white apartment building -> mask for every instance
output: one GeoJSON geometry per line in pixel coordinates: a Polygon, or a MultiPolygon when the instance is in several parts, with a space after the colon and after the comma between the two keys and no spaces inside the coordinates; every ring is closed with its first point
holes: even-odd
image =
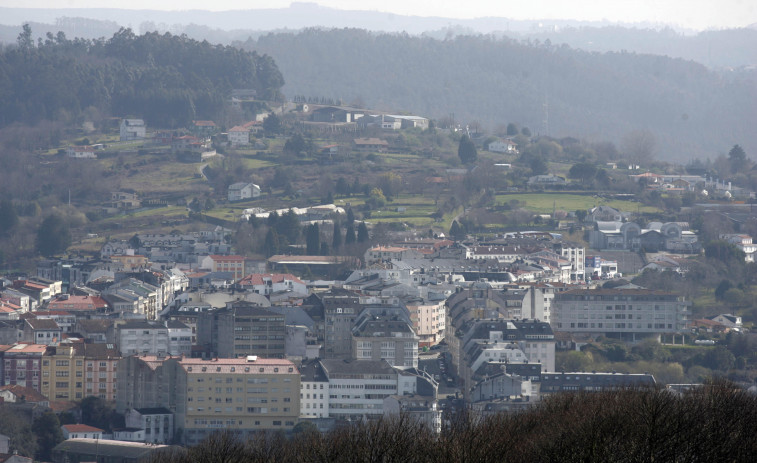
{"type": "Polygon", "coordinates": [[[594,333],[631,341],[647,337],[670,333],[683,333],[687,330],[690,303],[676,294],[639,288],[640,289],[609,289],[575,290],[561,292],[555,296],[553,318],[555,331],[594,333]]]}
{"type": "Polygon", "coordinates": [[[121,355],[126,356],[138,354],[165,355],[170,351],[168,328],[164,325],[158,322],[142,321],[137,320],[135,321],[127,321],[114,327],[115,334],[113,339],[117,345],[121,355]]]}

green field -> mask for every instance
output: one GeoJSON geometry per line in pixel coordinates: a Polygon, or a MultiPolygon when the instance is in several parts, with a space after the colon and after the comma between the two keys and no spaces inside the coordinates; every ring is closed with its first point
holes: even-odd
{"type": "Polygon", "coordinates": [[[496,204],[504,204],[514,200],[524,204],[525,209],[544,214],[550,213],[554,210],[573,211],[581,209],[585,210],[601,205],[608,205],[621,211],[632,212],[660,212],[660,209],[650,206],[646,206],[634,201],[607,199],[590,195],[585,195],[558,192],[554,193],[529,193],[501,194],[496,196],[496,204]]]}

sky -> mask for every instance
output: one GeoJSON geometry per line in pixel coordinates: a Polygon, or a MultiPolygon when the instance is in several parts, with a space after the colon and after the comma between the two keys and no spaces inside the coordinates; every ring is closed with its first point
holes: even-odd
{"type": "MultiPolygon", "coordinates": [[[[501,17],[519,20],[540,19],[566,19],[596,21],[605,20],[612,22],[669,24],[675,26],[697,30],[741,27],[757,23],[757,0],[466,0],[314,0],[309,2],[328,7],[345,10],[370,10],[404,15],[431,16],[464,19],[484,17],[501,17]]],[[[127,2],[110,0],[0,0],[1,7],[63,8],[117,8],[167,10],[184,10],[195,9],[215,11],[266,8],[287,8],[291,0],[193,0],[131,0],[127,2]]]]}

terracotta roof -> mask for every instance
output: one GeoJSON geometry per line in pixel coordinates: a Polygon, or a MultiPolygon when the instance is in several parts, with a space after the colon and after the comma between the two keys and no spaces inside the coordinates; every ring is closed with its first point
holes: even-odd
{"type": "Polygon", "coordinates": [[[46,345],[36,344],[16,344],[6,351],[6,353],[44,353],[48,347],[46,345]]]}
{"type": "Polygon", "coordinates": [[[102,429],[91,426],[84,424],[68,424],[60,426],[70,433],[75,432],[103,432],[102,429]]]}
{"type": "Polygon", "coordinates": [[[4,386],[0,386],[0,391],[9,391],[18,398],[20,398],[23,396],[25,401],[31,403],[48,402],[48,399],[40,393],[35,390],[31,388],[18,385],[6,385],[4,386]]]}
{"type": "Polygon", "coordinates": [[[227,261],[231,262],[244,261],[244,257],[243,256],[235,255],[211,255],[209,256],[213,261],[218,262],[227,261]]]}

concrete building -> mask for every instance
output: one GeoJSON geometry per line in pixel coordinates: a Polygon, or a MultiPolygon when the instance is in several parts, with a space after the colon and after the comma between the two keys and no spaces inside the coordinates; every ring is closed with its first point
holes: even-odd
{"type": "Polygon", "coordinates": [[[753,239],[751,236],[744,234],[721,234],[720,239],[732,244],[733,244],[745,253],[745,262],[755,262],[755,253],[757,253],[757,244],[753,244],[753,239]]]}
{"type": "Polygon", "coordinates": [[[323,359],[320,363],[324,373],[328,379],[330,395],[329,402],[329,417],[351,421],[358,421],[364,419],[375,419],[383,416],[383,402],[386,397],[401,394],[398,390],[398,373],[387,361],[359,360],[353,361],[334,359],[323,359]]]}
{"type": "Polygon", "coordinates": [[[406,302],[406,305],[409,311],[413,329],[419,339],[419,347],[429,347],[437,344],[444,339],[446,323],[446,310],[444,300],[437,301],[433,301],[421,299],[413,299],[406,302]]]}
{"type": "Polygon", "coordinates": [[[634,341],[648,337],[659,337],[663,334],[683,334],[687,329],[691,302],[685,301],[683,297],[671,293],[640,288],[636,289],[616,289],[573,290],[562,292],[555,296],[553,316],[555,331],[596,334],[630,341],[634,341]]]}
{"type": "Polygon", "coordinates": [[[227,197],[229,202],[238,201],[259,197],[261,194],[261,189],[258,185],[251,183],[239,182],[230,185],[228,188],[228,193],[227,197]]]}
{"type": "Polygon", "coordinates": [[[193,335],[192,328],[179,321],[173,320],[169,320],[164,323],[167,329],[169,345],[168,346],[168,353],[173,356],[182,356],[180,355],[190,356],[192,347],[192,339],[193,335]]]}
{"type": "Polygon", "coordinates": [[[138,354],[164,355],[168,353],[170,348],[168,332],[168,328],[163,324],[159,322],[135,320],[131,320],[120,324],[115,325],[111,330],[112,335],[108,339],[118,346],[119,351],[122,356],[126,356],[138,354]]]}
{"type": "Polygon", "coordinates": [[[146,127],[145,122],[141,119],[122,119],[120,126],[120,141],[128,141],[144,139],[146,136],[146,127]]]}
{"type": "Polygon", "coordinates": [[[183,440],[188,445],[196,444],[213,432],[219,429],[228,429],[244,437],[263,430],[272,431],[287,431],[292,429],[299,420],[300,373],[292,362],[282,359],[262,359],[251,355],[245,358],[212,360],[188,359],[177,361],[176,388],[176,427],[183,429],[183,440]]]}
{"type": "Polygon", "coordinates": [[[67,425],[62,425],[61,429],[64,439],[77,439],[81,438],[90,439],[102,439],[103,433],[102,429],[84,424],[69,424],[67,425]]]}
{"type": "Polygon", "coordinates": [[[373,316],[367,311],[358,320],[352,331],[352,346],[353,358],[357,360],[386,360],[390,365],[400,367],[418,367],[418,338],[413,331],[412,327],[405,321],[395,317],[373,316]]]}
{"type": "Polygon", "coordinates": [[[148,408],[130,409],[124,414],[126,428],[142,430],[143,442],[158,444],[164,444],[172,442],[174,434],[174,417],[173,413],[164,407],[148,408]]]}
{"type": "Polygon", "coordinates": [[[300,366],[301,379],[300,386],[300,417],[307,418],[329,418],[330,384],[318,360],[312,360],[304,363],[300,366]]]}
{"type": "Polygon", "coordinates": [[[42,386],[40,392],[51,400],[80,400],[84,398],[84,343],[66,343],[58,346],[49,348],[42,359],[42,386]]]}
{"type": "Polygon", "coordinates": [[[17,385],[30,388],[41,393],[41,375],[42,359],[43,355],[47,349],[47,345],[37,344],[16,344],[6,349],[3,353],[3,371],[2,375],[4,385],[17,385]]]}
{"type": "Polygon", "coordinates": [[[204,349],[207,355],[228,358],[250,355],[255,355],[265,358],[285,358],[285,345],[286,327],[284,315],[279,314],[244,301],[230,303],[224,308],[214,310],[199,314],[197,325],[197,332],[198,342],[204,349]]]}

